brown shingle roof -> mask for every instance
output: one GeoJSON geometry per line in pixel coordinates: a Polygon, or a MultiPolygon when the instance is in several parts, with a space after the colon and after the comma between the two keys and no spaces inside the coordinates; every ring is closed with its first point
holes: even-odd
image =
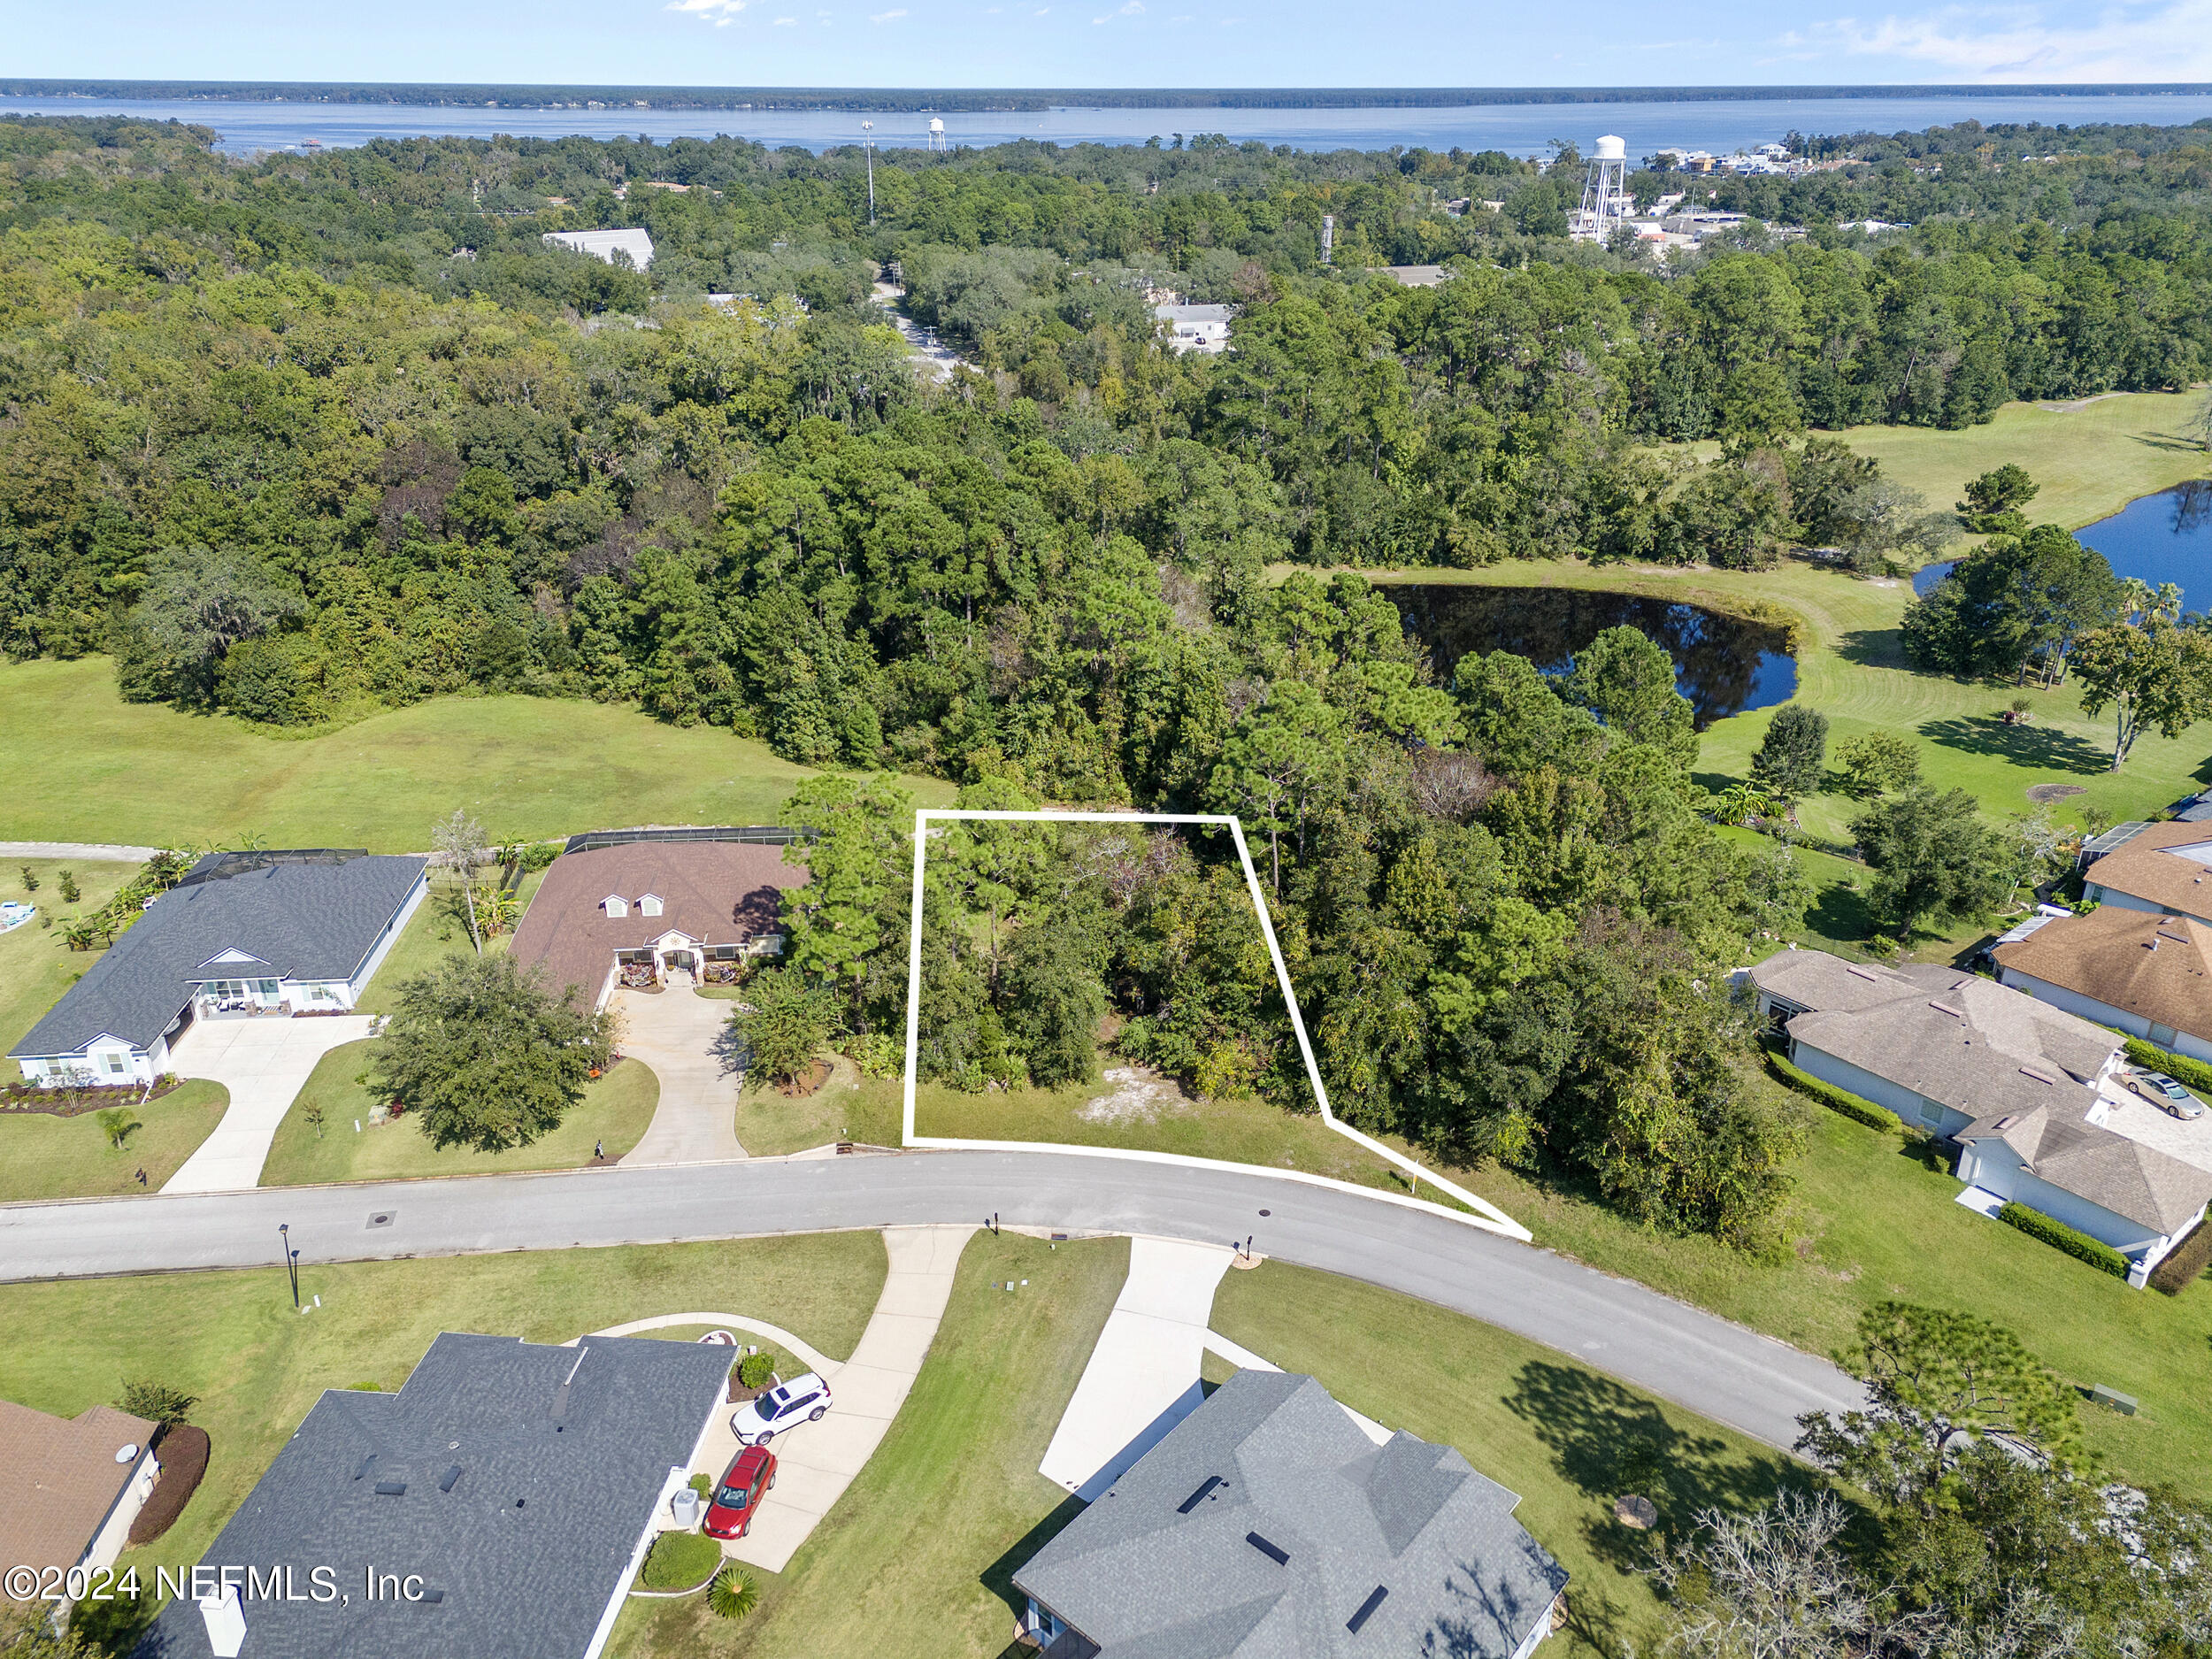
{"type": "Polygon", "coordinates": [[[1993,1114],[1960,1133],[1960,1140],[2000,1139],[2019,1154],[2030,1171],[2051,1185],[2078,1195],[2116,1215],[2170,1235],[2185,1226],[2212,1196],[2212,1173],[2060,1110],[2039,1109],[2022,1114],[1993,1114]]]}
{"type": "Polygon", "coordinates": [[[2092,865],[2085,876],[2087,881],[2189,916],[2212,918],[2212,850],[2199,857],[2177,849],[2198,847],[2212,849],[2212,826],[2177,821],[2154,825],[2092,865]]]}
{"type": "Polygon", "coordinates": [[[2055,919],[2021,941],[1998,947],[1993,954],[2001,965],[2164,1025],[2212,1039],[2212,926],[2188,917],[2167,917],[2107,905],[2084,916],[2055,919]]]}
{"type": "Polygon", "coordinates": [[[565,855],[551,864],[514,937],[512,953],[522,966],[541,968],[547,983],[557,989],[578,986],[588,999],[597,997],[618,949],[638,949],[673,931],[708,945],[741,944],[778,927],[781,890],[806,884],[805,867],[783,863],[783,848],[752,843],[692,841],[630,843],[565,855]],[[628,901],[627,917],[610,918],[601,906],[611,895],[628,901]],[[649,893],[662,900],[662,915],[641,915],[637,902],[649,893]]]}
{"type": "Polygon", "coordinates": [[[103,1405],[91,1407],[73,1420],[54,1417],[12,1402],[0,1401],[0,1564],[70,1567],[79,1562],[135,1467],[137,1460],[118,1463],[115,1454],[127,1444],[144,1449],[155,1429],[153,1423],[103,1405]]]}

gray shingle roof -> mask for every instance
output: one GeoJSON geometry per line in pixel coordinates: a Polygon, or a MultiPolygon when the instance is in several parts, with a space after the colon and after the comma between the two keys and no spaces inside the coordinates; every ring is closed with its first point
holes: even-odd
{"type": "MultiPolygon", "coordinates": [[[[583,1654],[672,1468],[687,1462],[725,1386],[728,1350],[663,1340],[588,1338],[574,1348],[534,1345],[495,1336],[442,1333],[396,1395],[327,1391],[201,1560],[212,1563],[289,1565],[303,1595],[313,1566],[330,1565],[349,1604],[248,1600],[246,1652],[253,1659],[480,1659],[503,1654],[550,1659],[583,1654]],[[419,1575],[439,1601],[366,1601],[364,1575],[372,1564],[380,1572],[419,1575]]],[[[200,1610],[188,1599],[169,1604],[135,1652],[135,1659],[207,1659],[211,1651],[200,1610]]]]}
{"type": "Polygon", "coordinates": [[[2183,1230],[2212,1197],[2212,1173],[2071,1114],[2044,1108],[2019,1113],[1990,1114],[1960,1133],[1960,1141],[2001,1140],[2018,1153],[2029,1171],[2055,1187],[2085,1199],[2114,1214],[2170,1236],[2183,1230]]]}
{"type": "Polygon", "coordinates": [[[1458,1452],[1401,1432],[1378,1448],[1311,1377],[1244,1371],[1228,1381],[1015,1573],[1014,1583],[1098,1645],[1102,1659],[1267,1659],[1436,1652],[1478,1659],[1505,1659],[1549,1609],[1567,1575],[1511,1517],[1518,1498],[1473,1470],[1458,1452]],[[1387,1592],[1354,1633],[1347,1625],[1379,1586],[1387,1592]]]}
{"type": "Polygon", "coordinates": [[[21,1057],[73,1054],[105,1033],[149,1049],[186,1004],[195,979],[211,977],[280,977],[296,979],[344,980],[357,970],[422,874],[427,861],[419,856],[360,855],[327,862],[290,862],[279,854],[273,863],[211,855],[188,872],[185,883],[161,896],[10,1053],[21,1057]],[[203,964],[231,949],[243,952],[266,967],[203,968],[203,964]]]}

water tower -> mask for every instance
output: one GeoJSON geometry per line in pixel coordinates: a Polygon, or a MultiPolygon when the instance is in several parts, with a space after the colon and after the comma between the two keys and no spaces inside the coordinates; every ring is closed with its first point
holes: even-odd
{"type": "Polygon", "coordinates": [[[1602,242],[1613,225],[1629,214],[1632,204],[1625,190],[1625,142],[1617,134],[1598,137],[1594,152],[1588,163],[1586,184],[1573,233],[1579,238],[1602,242]]]}
{"type": "Polygon", "coordinates": [[[945,125],[941,118],[933,118],[928,124],[928,149],[941,151],[948,149],[945,125]]]}

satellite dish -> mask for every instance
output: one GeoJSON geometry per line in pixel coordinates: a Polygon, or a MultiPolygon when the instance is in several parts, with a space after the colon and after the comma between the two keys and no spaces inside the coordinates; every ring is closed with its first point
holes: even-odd
{"type": "Polygon", "coordinates": [[[135,1443],[127,1443],[116,1452],[114,1461],[119,1464],[128,1464],[136,1459],[140,1452],[140,1447],[135,1443]]]}

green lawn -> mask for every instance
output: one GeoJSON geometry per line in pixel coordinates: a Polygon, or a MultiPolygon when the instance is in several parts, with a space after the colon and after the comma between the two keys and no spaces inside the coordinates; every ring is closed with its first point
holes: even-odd
{"type": "Polygon", "coordinates": [[[1867,1305],[1893,1297],[1977,1313],[2009,1327],[2063,1379],[2085,1389],[2101,1382],[2141,1399],[2139,1417],[2087,1412],[2090,1441],[2123,1477],[2176,1483],[2200,1497],[2212,1497],[2212,1397],[2203,1386],[2212,1346],[2212,1278],[2175,1296],[2135,1289],[2013,1229],[1978,1217],[1955,1202],[1961,1187],[1939,1159],[1809,1102],[1810,1149],[1791,1170],[1798,1183],[1789,1217],[1793,1240],[1779,1260],[1763,1263],[1709,1240],[1647,1230],[1575,1194],[1527,1181],[1501,1169],[1448,1171],[1530,1227],[1538,1244],[1639,1281],[1817,1354],[1836,1352],[1867,1305]]]}
{"type": "Polygon", "coordinates": [[[196,1079],[144,1105],[129,1109],[142,1126],[129,1134],[121,1150],[111,1148],[93,1113],[64,1118],[41,1112],[0,1111],[0,1202],[103,1196],[157,1191],[213,1130],[228,1107],[227,1091],[219,1083],[196,1079]],[[142,1187],[134,1176],[142,1167],[148,1179],[142,1187]]]}
{"type": "Polygon", "coordinates": [[[841,1141],[895,1148],[901,1143],[902,1116],[902,1080],[899,1079],[861,1079],[849,1060],[840,1058],[832,1079],[811,1095],[790,1099],[772,1086],[749,1080],[740,1094],[734,1125],[738,1140],[750,1156],[780,1156],[841,1141]]]}
{"type": "MultiPolygon", "coordinates": [[[[363,846],[380,852],[424,849],[434,819],[465,807],[495,836],[547,837],[620,823],[741,824],[769,822],[793,786],[811,773],[718,727],[674,728],[627,706],[510,695],[438,698],[305,736],[280,736],[227,717],[183,714],[165,705],[123,703],[107,658],[36,662],[0,666],[0,773],[12,780],[0,808],[0,839],[177,843],[261,833],[272,846],[363,846]]],[[[954,785],[909,779],[921,804],[949,804],[954,785]]]]}
{"type": "Polygon", "coordinates": [[[603,1140],[608,1158],[618,1158],[635,1146],[651,1122],[659,1093],[657,1079],[641,1063],[625,1060],[588,1087],[584,1099],[554,1132],[526,1146],[494,1155],[461,1148],[437,1149],[423,1133],[419,1117],[372,1125],[368,1116],[376,1099],[358,1079],[370,1068],[374,1041],[364,1041],[335,1048],[319,1063],[277,1131],[259,1185],[269,1187],[333,1182],[511,1172],[580,1167],[591,1162],[595,1143],[603,1140]],[[324,1116],[319,1134],[308,1116],[319,1105],[324,1116]]]}
{"type": "Polygon", "coordinates": [[[124,1558],[149,1578],[154,1566],[196,1561],[325,1389],[367,1380],[396,1390],[441,1331],[488,1332],[548,1344],[656,1313],[719,1309],[759,1314],[838,1358],[850,1355],[879,1294],[887,1263],[879,1234],[854,1232],[700,1244],[527,1253],[332,1265],[318,1261],[315,1240],[302,1236],[301,1291],[324,1303],[307,1316],[296,1315],[280,1269],[157,1275],[0,1286],[0,1324],[38,1338],[0,1344],[0,1396],[65,1417],[116,1399],[124,1379],[152,1378],[202,1397],[191,1417],[210,1433],[213,1452],[204,1486],[165,1539],[124,1558]]]}
{"type": "Polygon", "coordinates": [[[759,1609],[740,1624],[714,1618],[702,1599],[626,1602],[606,1652],[611,1659],[807,1659],[876,1653],[897,1659],[996,1659],[1011,1643],[1015,1605],[1010,1573],[1078,1510],[1073,1500],[1036,1470],[1127,1271],[1128,1245],[1121,1239],[1059,1244],[979,1232],[965,1248],[949,1307],[923,1370],[891,1431],[856,1479],[781,1575],[750,1570],[762,1590],[759,1609]],[[991,1286],[1026,1278],[1028,1286],[1010,1294],[991,1286]]]}
{"type": "MultiPolygon", "coordinates": [[[[1212,1328],[1285,1370],[1314,1375],[1340,1401],[1386,1426],[1457,1447],[1476,1469],[1522,1496],[1515,1517],[1570,1571],[1568,1655],[1652,1651],[1659,1602],[1637,1569],[1647,1562],[1652,1539],[1619,1525],[1612,1512],[1618,1496],[1640,1493],[1655,1502],[1663,1530],[1687,1530],[1701,1508],[1749,1509],[1805,1476],[1786,1458],[1717,1425],[1583,1367],[1560,1353],[1422,1302],[1331,1274],[1267,1262],[1253,1271],[1226,1274],[1215,1299],[1212,1328]]],[[[1226,1368],[1210,1358],[1210,1377],[1221,1378],[1226,1368]]]]}
{"type": "MultiPolygon", "coordinates": [[[[448,957],[466,954],[472,948],[459,882],[449,873],[433,871],[429,890],[356,1005],[356,1012],[386,1016],[395,1011],[396,987],[448,957]]],[[[525,873],[517,889],[518,921],[544,878],[545,872],[525,873]]],[[[507,950],[511,942],[511,933],[486,941],[488,955],[507,950]]]]}
{"type": "Polygon", "coordinates": [[[1325,1125],[1318,1115],[1299,1116],[1258,1100],[1188,1102],[1160,1109],[1154,1117],[1094,1122],[1079,1115],[1086,1103],[1109,1092],[1109,1084],[1092,1083],[1050,1090],[1028,1087],[971,1094],[938,1084],[922,1084],[917,1090],[916,1130],[921,1135],[1125,1148],[1301,1171],[1361,1185],[1405,1191],[1403,1179],[1390,1164],[1325,1125]]]}
{"type": "MultiPolygon", "coordinates": [[[[43,925],[69,914],[88,913],[104,904],[138,868],[129,864],[15,858],[0,862],[0,899],[27,902],[38,907],[37,918],[0,935],[0,1054],[13,1047],[104,952],[67,950],[59,941],[59,931],[43,925]],[[80,903],[69,906],[61,902],[58,876],[64,868],[73,871],[82,890],[80,903]],[[26,888],[21,873],[27,866],[40,883],[35,892],[26,888]]],[[[12,1064],[2,1063],[12,1079],[19,1071],[12,1064]]]]}

